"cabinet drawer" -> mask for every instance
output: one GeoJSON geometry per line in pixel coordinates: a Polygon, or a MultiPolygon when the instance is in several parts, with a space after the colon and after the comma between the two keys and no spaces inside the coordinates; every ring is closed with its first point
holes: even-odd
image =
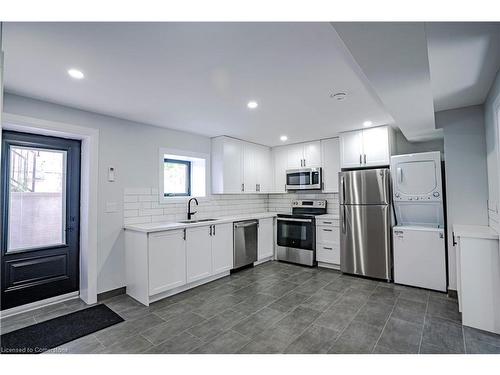
{"type": "Polygon", "coordinates": [[[316,218],[316,226],[330,226],[339,227],[339,219],[332,219],[320,218],[316,218]]]}
{"type": "Polygon", "coordinates": [[[340,265],[340,249],[339,245],[333,244],[322,244],[318,243],[316,251],[316,261],[321,262],[335,264],[340,265]]]}
{"type": "Polygon", "coordinates": [[[338,244],[340,243],[340,234],[339,229],[338,227],[328,226],[321,226],[316,228],[316,242],[319,243],[325,243],[329,244],[333,243],[338,244]]]}

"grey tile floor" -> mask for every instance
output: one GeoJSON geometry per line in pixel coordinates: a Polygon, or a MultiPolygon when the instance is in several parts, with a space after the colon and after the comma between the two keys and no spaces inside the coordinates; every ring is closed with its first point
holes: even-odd
{"type": "MultiPolygon", "coordinates": [[[[103,302],[124,318],[124,322],[66,344],[52,351],[58,353],[381,353],[500,353],[500,336],[462,326],[457,302],[444,294],[382,282],[357,278],[326,269],[308,268],[277,262],[269,262],[157,302],[147,308],[125,295],[114,297],[103,302]]],[[[3,333],[87,307],[79,301],[70,301],[1,320],[3,333]]]]}

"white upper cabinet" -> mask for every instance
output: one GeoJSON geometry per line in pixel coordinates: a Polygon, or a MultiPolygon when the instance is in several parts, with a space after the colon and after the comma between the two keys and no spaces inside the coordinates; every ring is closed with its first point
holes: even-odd
{"type": "Polygon", "coordinates": [[[321,140],[321,144],[323,167],[323,192],[327,192],[330,193],[334,192],[338,192],[338,174],[341,170],[340,165],[340,151],[339,138],[331,138],[329,139],[321,140]]]}
{"type": "Polygon", "coordinates": [[[375,128],[363,129],[363,162],[365,166],[373,166],[390,165],[390,143],[388,127],[373,127],[375,128]]]}
{"type": "Polygon", "coordinates": [[[390,165],[392,134],[390,127],[386,126],[381,126],[367,129],[357,130],[340,134],[341,164],[341,168],[359,168],[390,165]]]}
{"type": "Polygon", "coordinates": [[[288,151],[286,146],[280,146],[272,149],[272,153],[273,157],[272,159],[274,171],[274,187],[273,192],[280,193],[286,193],[286,171],[288,167],[288,151]]]}
{"type": "Polygon", "coordinates": [[[269,192],[273,190],[272,165],[271,148],[223,136],[212,139],[212,194],[241,193],[250,193],[269,192]]]}
{"type": "Polygon", "coordinates": [[[304,149],[304,148],[303,144],[291,144],[293,145],[286,146],[287,152],[287,165],[288,169],[298,169],[303,167],[304,149]]]}
{"type": "Polygon", "coordinates": [[[322,167],[321,142],[319,141],[314,141],[312,142],[308,142],[304,144],[304,167],[322,167]]]}
{"type": "Polygon", "coordinates": [[[343,133],[340,135],[341,159],[341,168],[356,168],[362,166],[363,140],[361,129],[360,131],[355,131],[343,133]]]}
{"type": "Polygon", "coordinates": [[[318,141],[304,143],[294,144],[285,147],[287,148],[288,161],[287,163],[288,169],[297,169],[307,167],[321,167],[321,143],[322,142],[318,141]]]}
{"type": "Polygon", "coordinates": [[[243,176],[244,142],[228,137],[217,137],[212,140],[211,170],[212,188],[212,193],[216,194],[231,193],[238,193],[242,192],[244,183],[243,176]]]}

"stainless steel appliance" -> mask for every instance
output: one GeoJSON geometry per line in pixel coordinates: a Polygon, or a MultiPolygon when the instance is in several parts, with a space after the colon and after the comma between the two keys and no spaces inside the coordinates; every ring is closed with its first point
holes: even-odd
{"type": "Polygon", "coordinates": [[[317,190],[322,188],[322,168],[303,168],[301,169],[292,169],[286,171],[286,190],[317,190]]]}
{"type": "Polygon", "coordinates": [[[286,261],[311,266],[316,265],[316,242],[315,215],[326,214],[327,200],[294,200],[292,203],[292,214],[278,214],[277,221],[277,260],[286,261]]]}
{"type": "Polygon", "coordinates": [[[390,178],[389,169],[376,169],[349,171],[340,172],[339,177],[340,226],[341,262],[341,272],[388,280],[392,279],[391,225],[391,211],[390,178]]]}
{"type": "Polygon", "coordinates": [[[241,221],[233,223],[233,269],[235,269],[249,265],[258,260],[257,259],[258,225],[258,220],[249,220],[245,221],[241,221]]]}

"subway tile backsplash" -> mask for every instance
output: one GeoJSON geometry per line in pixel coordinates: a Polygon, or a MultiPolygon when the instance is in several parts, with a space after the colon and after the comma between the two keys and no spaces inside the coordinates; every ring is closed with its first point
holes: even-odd
{"type": "MultiPolygon", "coordinates": [[[[338,194],[306,193],[290,193],[284,194],[215,195],[198,199],[199,206],[192,205],[192,209],[197,211],[196,218],[205,218],[238,215],[246,213],[274,212],[285,213],[291,212],[291,201],[295,199],[326,199],[328,213],[338,213],[338,194]]],[[[128,188],[124,190],[123,203],[124,224],[133,224],[157,222],[170,222],[186,219],[187,205],[187,200],[176,200],[171,202],[159,203],[158,190],[154,188],[128,188]]]]}

